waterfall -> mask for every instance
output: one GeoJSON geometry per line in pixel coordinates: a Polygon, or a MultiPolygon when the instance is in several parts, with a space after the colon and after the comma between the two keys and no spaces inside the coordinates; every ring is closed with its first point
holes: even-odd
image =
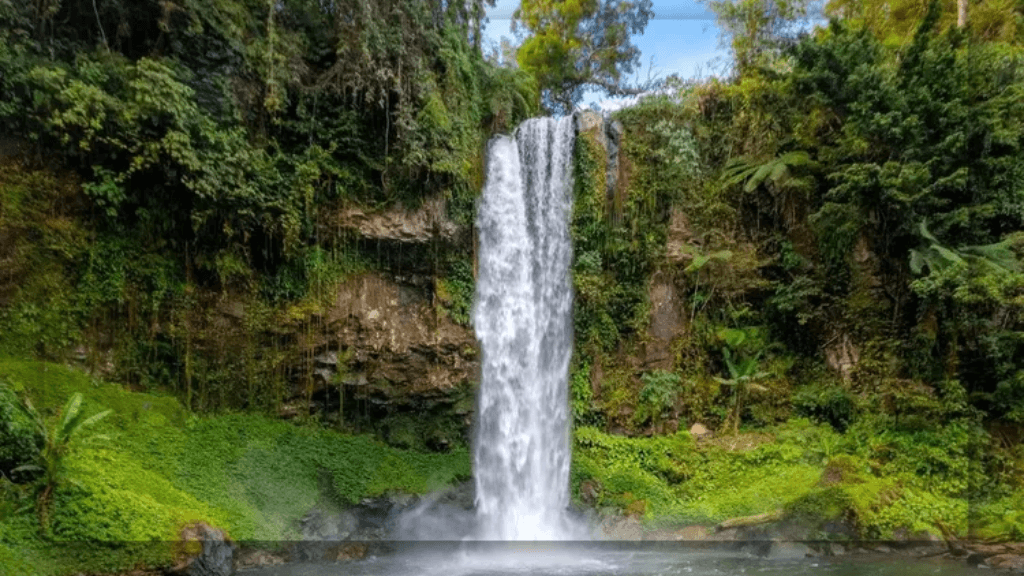
{"type": "Polygon", "coordinates": [[[476,505],[482,540],[556,540],[570,538],[572,531],[566,515],[570,458],[567,374],[572,351],[572,292],[570,276],[572,253],[569,231],[572,204],[571,161],[573,142],[573,119],[531,119],[521,124],[512,137],[498,136],[489,143],[486,182],[476,221],[479,237],[479,265],[472,321],[482,349],[482,371],[474,452],[476,505]]]}

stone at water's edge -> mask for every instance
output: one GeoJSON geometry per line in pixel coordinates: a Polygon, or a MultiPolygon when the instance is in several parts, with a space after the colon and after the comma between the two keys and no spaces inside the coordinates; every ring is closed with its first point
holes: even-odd
{"type": "Polygon", "coordinates": [[[1001,554],[986,559],[985,564],[993,568],[1007,570],[1011,570],[1017,573],[1024,573],[1024,556],[1012,554],[1001,554]]]}
{"type": "Polygon", "coordinates": [[[287,558],[280,554],[276,554],[266,550],[258,549],[249,549],[240,552],[237,562],[237,567],[241,569],[257,567],[273,566],[286,563],[287,558]]]}
{"type": "Polygon", "coordinates": [[[178,561],[171,573],[187,576],[232,576],[235,572],[234,558],[235,546],[223,530],[218,529],[202,522],[186,525],[180,532],[180,546],[178,554],[178,561]]]}

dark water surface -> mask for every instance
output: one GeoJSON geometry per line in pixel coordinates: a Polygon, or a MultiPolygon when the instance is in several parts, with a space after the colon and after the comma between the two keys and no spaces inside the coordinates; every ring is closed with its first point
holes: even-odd
{"type": "Polygon", "coordinates": [[[559,543],[441,544],[418,543],[400,546],[390,553],[371,556],[359,561],[341,562],[298,563],[239,571],[244,576],[510,576],[520,575],[553,576],[748,576],[956,576],[993,575],[992,570],[970,568],[962,562],[937,558],[915,558],[911,556],[860,554],[826,558],[803,558],[804,548],[799,544],[776,545],[766,557],[740,551],[703,550],[690,546],[600,546],[592,544],[559,543]]]}

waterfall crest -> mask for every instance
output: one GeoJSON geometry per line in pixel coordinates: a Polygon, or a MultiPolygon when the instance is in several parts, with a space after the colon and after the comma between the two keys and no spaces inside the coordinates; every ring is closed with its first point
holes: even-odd
{"type": "Polygon", "coordinates": [[[521,125],[512,137],[498,136],[489,143],[486,182],[476,221],[479,237],[479,265],[472,321],[482,349],[482,372],[474,453],[476,504],[481,540],[557,540],[575,537],[565,513],[569,502],[568,485],[570,460],[567,374],[572,351],[572,290],[570,274],[572,255],[569,227],[572,210],[571,161],[574,133],[572,117],[531,119],[521,125]]]}

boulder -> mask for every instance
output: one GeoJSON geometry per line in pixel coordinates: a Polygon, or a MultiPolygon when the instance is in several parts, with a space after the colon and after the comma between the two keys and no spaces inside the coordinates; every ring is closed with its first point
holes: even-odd
{"type": "Polygon", "coordinates": [[[186,525],[180,532],[180,545],[177,556],[178,560],[172,572],[186,576],[232,576],[235,572],[235,545],[223,531],[203,522],[196,522],[186,525]]]}
{"type": "Polygon", "coordinates": [[[287,561],[284,556],[260,549],[251,549],[242,551],[239,555],[237,562],[237,568],[263,567],[283,564],[287,561]]]}
{"type": "Polygon", "coordinates": [[[626,518],[616,517],[606,519],[599,527],[599,533],[605,539],[609,540],[632,541],[642,540],[644,536],[644,531],[640,521],[634,516],[624,517],[626,518]]]}
{"type": "Polygon", "coordinates": [[[779,541],[781,542],[774,542],[768,555],[768,557],[774,560],[796,560],[818,555],[807,544],[800,542],[779,541]]]}
{"type": "Polygon", "coordinates": [[[343,543],[328,548],[325,559],[337,562],[342,561],[358,560],[366,557],[368,549],[367,545],[363,543],[343,543]]]}
{"type": "Polygon", "coordinates": [[[690,525],[692,526],[687,526],[677,531],[676,533],[679,540],[688,541],[703,541],[707,539],[709,535],[709,533],[706,527],[699,525],[690,525]]]}
{"type": "Polygon", "coordinates": [[[1015,573],[1024,573],[1024,556],[1013,554],[999,554],[985,559],[985,564],[993,568],[1004,570],[1009,570],[1015,573]]]}
{"type": "Polygon", "coordinates": [[[582,501],[589,506],[596,506],[601,490],[600,484],[595,479],[588,479],[582,483],[579,490],[582,501]]]}

